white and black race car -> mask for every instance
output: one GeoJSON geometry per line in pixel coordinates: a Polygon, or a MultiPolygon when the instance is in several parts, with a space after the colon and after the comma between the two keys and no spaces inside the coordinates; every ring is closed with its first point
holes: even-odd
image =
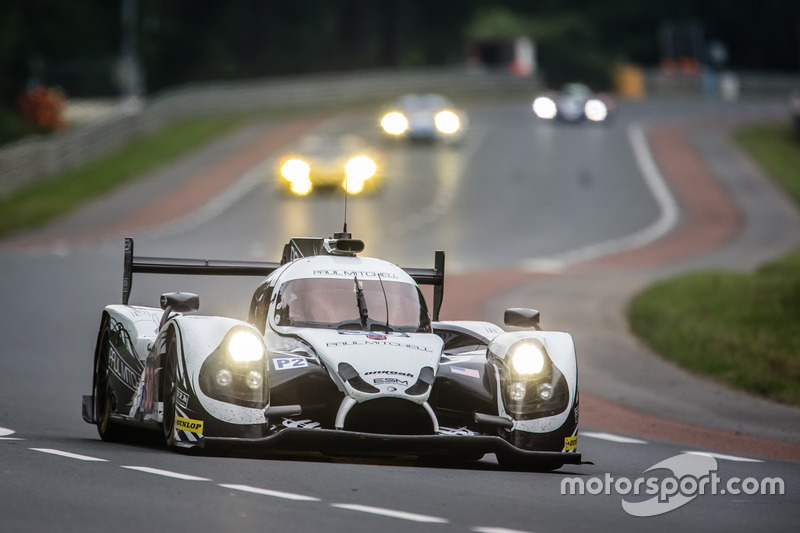
{"type": "Polygon", "coordinates": [[[443,95],[432,93],[428,94],[407,94],[401,97],[381,114],[380,124],[385,134],[392,138],[400,138],[415,141],[439,141],[450,144],[459,143],[463,138],[468,126],[468,117],[465,111],[456,107],[450,99],[443,95]]]}
{"type": "Polygon", "coordinates": [[[475,459],[494,452],[502,465],[546,471],[581,462],[577,447],[578,407],[577,366],[573,339],[568,333],[540,331],[538,310],[510,309],[504,314],[508,332],[493,324],[479,321],[439,321],[444,279],[444,252],[435,252],[435,268],[402,268],[386,261],[358,256],[365,244],[344,232],[325,239],[295,238],[285,246],[281,263],[199,260],[133,256],[133,241],[126,238],[122,305],[108,305],[103,312],[95,351],[92,395],[82,397],[83,420],[96,425],[103,441],[138,437],[140,430],[161,430],[168,447],[183,448],[319,451],[331,455],[409,455],[475,459]],[[266,276],[252,295],[248,321],[192,314],[199,306],[199,296],[186,293],[163,293],[160,308],[128,305],[133,273],[266,276]],[[432,321],[419,284],[433,285],[432,321]]]}

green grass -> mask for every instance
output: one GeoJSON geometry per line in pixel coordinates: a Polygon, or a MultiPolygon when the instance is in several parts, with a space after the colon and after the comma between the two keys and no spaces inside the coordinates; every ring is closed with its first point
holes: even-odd
{"type": "Polygon", "coordinates": [[[244,118],[237,116],[190,119],[172,124],[153,135],[135,141],[116,151],[66,173],[22,188],[0,199],[0,237],[21,229],[38,226],[72,210],[89,200],[113,189],[126,181],[137,177],[233,129],[244,122],[244,118]]]}
{"type": "MultiPolygon", "coordinates": [[[[656,284],[636,296],[629,306],[628,314],[632,330],[660,353],[689,369],[742,389],[782,402],[800,404],[800,275],[800,251],[796,251],[749,274],[718,271],[694,273],[656,284]]],[[[733,138],[800,204],[800,143],[793,135],[790,125],[770,123],[750,126],[736,132],[733,138]]]]}
{"type": "Polygon", "coordinates": [[[800,139],[795,133],[791,123],[785,123],[771,123],[755,125],[739,130],[734,134],[734,138],[737,143],[752,155],[765,171],[777,181],[800,206],[800,139]]]}

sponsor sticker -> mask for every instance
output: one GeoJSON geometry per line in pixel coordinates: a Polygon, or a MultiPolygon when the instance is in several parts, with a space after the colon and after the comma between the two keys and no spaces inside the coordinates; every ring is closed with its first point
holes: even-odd
{"type": "Polygon", "coordinates": [[[405,386],[408,386],[408,380],[402,380],[395,378],[377,378],[373,380],[374,384],[379,385],[384,385],[393,384],[405,386]]]}
{"type": "Polygon", "coordinates": [[[385,370],[381,370],[377,371],[370,371],[363,374],[368,376],[377,375],[389,375],[409,377],[414,377],[414,375],[410,373],[397,371],[385,370]]]}
{"type": "Polygon", "coordinates": [[[298,357],[291,357],[287,358],[277,358],[273,359],[273,363],[275,370],[283,370],[290,369],[303,368],[308,367],[308,361],[306,358],[298,357]]]}
{"type": "Polygon", "coordinates": [[[184,418],[182,417],[176,417],[176,430],[186,431],[192,433],[202,434],[203,430],[203,421],[184,418]]]}
{"type": "Polygon", "coordinates": [[[177,388],[176,392],[177,400],[178,405],[179,405],[185,409],[188,408],[189,398],[189,394],[181,389],[182,388],[177,388]]]}
{"type": "Polygon", "coordinates": [[[574,436],[570,437],[566,437],[564,441],[564,450],[567,451],[575,450],[577,447],[577,436],[574,436]]]}

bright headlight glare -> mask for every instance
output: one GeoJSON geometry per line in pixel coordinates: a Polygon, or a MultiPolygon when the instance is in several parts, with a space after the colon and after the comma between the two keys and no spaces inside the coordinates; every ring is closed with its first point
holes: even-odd
{"type": "Polygon", "coordinates": [[[591,99],[586,102],[584,109],[587,118],[592,121],[597,122],[605,120],[608,115],[607,107],[604,102],[598,99],[591,99]]]}
{"type": "Polygon", "coordinates": [[[527,343],[522,343],[513,348],[513,352],[510,357],[512,367],[519,375],[533,375],[539,373],[544,369],[545,357],[540,348],[533,344],[527,343]]]}
{"type": "Polygon", "coordinates": [[[263,357],[264,353],[263,343],[255,334],[245,331],[238,331],[231,336],[228,345],[228,351],[232,359],[237,362],[250,362],[257,361],[263,357]]]}
{"type": "Polygon", "coordinates": [[[291,182],[291,186],[290,188],[293,193],[302,196],[304,196],[311,192],[312,188],[312,182],[308,179],[303,180],[296,180],[291,182]]]}
{"type": "Polygon", "coordinates": [[[457,132],[460,127],[460,121],[458,117],[454,112],[447,110],[437,113],[434,119],[435,125],[438,131],[444,134],[452,134],[457,132]]]}
{"type": "Polygon", "coordinates": [[[377,165],[370,157],[364,155],[353,158],[346,163],[345,170],[348,180],[357,180],[364,181],[374,176],[377,170],[377,165]]]}
{"type": "Polygon", "coordinates": [[[555,103],[551,98],[542,96],[535,99],[532,105],[533,110],[537,117],[544,119],[553,119],[557,113],[557,107],[555,103]]]}
{"type": "Polygon", "coordinates": [[[394,111],[386,114],[381,121],[382,128],[388,133],[392,135],[400,135],[406,131],[408,127],[408,121],[402,113],[394,111]]]}
{"type": "Polygon", "coordinates": [[[348,193],[354,195],[361,193],[364,189],[365,183],[363,179],[353,179],[349,178],[344,181],[343,186],[348,193]]]}
{"type": "Polygon", "coordinates": [[[300,181],[308,181],[310,173],[310,168],[308,164],[302,160],[293,158],[285,161],[281,167],[281,173],[285,179],[291,182],[300,181]]]}

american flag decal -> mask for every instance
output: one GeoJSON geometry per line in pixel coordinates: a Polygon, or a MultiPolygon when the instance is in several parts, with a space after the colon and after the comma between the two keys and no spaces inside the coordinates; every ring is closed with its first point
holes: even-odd
{"type": "Polygon", "coordinates": [[[471,377],[478,379],[480,378],[480,374],[478,370],[454,366],[450,366],[451,371],[454,373],[463,375],[471,377]]]}

